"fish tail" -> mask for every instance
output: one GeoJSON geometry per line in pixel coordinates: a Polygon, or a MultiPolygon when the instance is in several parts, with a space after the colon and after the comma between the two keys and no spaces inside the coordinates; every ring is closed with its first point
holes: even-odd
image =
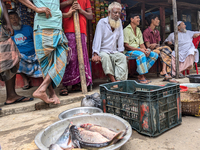
{"type": "Polygon", "coordinates": [[[125,131],[120,131],[122,132],[117,133],[110,142],[109,146],[110,145],[115,144],[116,143],[123,138],[124,132],[125,131]]]}

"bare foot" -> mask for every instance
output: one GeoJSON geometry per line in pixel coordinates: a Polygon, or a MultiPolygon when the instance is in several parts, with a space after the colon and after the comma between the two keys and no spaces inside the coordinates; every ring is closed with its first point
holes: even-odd
{"type": "Polygon", "coordinates": [[[54,100],[54,104],[60,104],[60,100],[59,99],[55,93],[51,94],[50,94],[49,98],[54,100]]]}
{"type": "Polygon", "coordinates": [[[33,96],[36,98],[38,98],[42,100],[46,103],[48,104],[53,103],[55,103],[55,100],[51,98],[49,99],[46,93],[46,92],[41,91],[37,90],[33,93],[33,96]]]}

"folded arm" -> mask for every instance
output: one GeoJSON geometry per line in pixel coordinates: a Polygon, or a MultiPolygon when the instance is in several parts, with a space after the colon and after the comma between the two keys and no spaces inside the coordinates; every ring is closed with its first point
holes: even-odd
{"type": "Polygon", "coordinates": [[[38,8],[31,2],[28,0],[19,0],[20,2],[29,8],[33,10],[37,13],[45,13],[46,14],[46,18],[50,18],[48,17],[53,15],[51,15],[51,10],[50,9],[46,7],[42,7],[38,8]]]}

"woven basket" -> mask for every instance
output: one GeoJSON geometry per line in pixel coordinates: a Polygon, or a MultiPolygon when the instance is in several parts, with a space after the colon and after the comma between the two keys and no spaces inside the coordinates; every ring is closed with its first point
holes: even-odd
{"type": "Polygon", "coordinates": [[[196,93],[184,92],[185,93],[181,93],[181,97],[182,113],[183,115],[187,115],[200,116],[200,93],[196,93]]]}

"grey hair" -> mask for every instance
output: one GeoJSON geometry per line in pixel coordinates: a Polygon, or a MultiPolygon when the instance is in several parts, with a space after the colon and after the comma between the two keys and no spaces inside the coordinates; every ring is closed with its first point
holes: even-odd
{"type": "Polygon", "coordinates": [[[110,13],[114,7],[116,8],[120,8],[122,11],[122,7],[120,3],[116,2],[113,2],[109,5],[108,10],[110,13]]]}

